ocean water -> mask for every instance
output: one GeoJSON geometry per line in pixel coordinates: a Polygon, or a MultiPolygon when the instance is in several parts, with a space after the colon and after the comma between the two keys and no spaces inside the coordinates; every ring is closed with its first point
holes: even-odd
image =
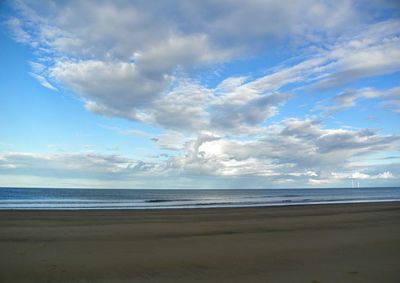
{"type": "Polygon", "coordinates": [[[302,189],[270,189],[208,190],[178,190],[102,189],[67,189],[21,188],[0,188],[0,209],[118,209],[155,209],[188,208],[233,207],[268,206],[297,205],[340,203],[378,202],[395,201],[400,201],[400,187],[398,188],[362,188],[302,189]]]}

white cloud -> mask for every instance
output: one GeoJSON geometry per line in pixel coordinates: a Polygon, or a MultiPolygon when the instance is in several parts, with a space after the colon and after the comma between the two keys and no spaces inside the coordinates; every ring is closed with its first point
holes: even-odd
{"type": "Polygon", "coordinates": [[[371,25],[366,28],[356,36],[352,35],[348,38],[345,36],[332,44],[320,49],[309,58],[305,59],[299,63],[288,66],[284,66],[277,70],[272,70],[272,73],[258,79],[253,82],[258,85],[264,85],[272,89],[278,89],[286,85],[300,82],[304,84],[303,88],[307,88],[313,90],[323,90],[343,85],[347,83],[355,81],[361,78],[392,73],[400,69],[400,39],[399,35],[400,25],[400,21],[396,20],[388,20],[371,25]]]}
{"type": "Polygon", "coordinates": [[[21,17],[10,19],[9,25],[23,42],[27,42],[36,48],[38,56],[46,62],[45,68],[38,72],[37,65],[33,66],[36,77],[43,86],[56,89],[55,82],[73,91],[84,100],[86,109],[102,115],[121,117],[159,126],[172,130],[194,131],[210,129],[230,131],[235,134],[254,134],[259,132],[259,125],[278,112],[278,106],[292,96],[278,90],[293,83],[305,82],[317,88],[324,88],[371,75],[390,73],[400,68],[398,34],[399,22],[391,19],[366,28],[366,19],[353,2],[348,0],[321,2],[306,0],[293,2],[249,1],[244,5],[237,1],[191,1],[174,5],[170,3],[150,3],[128,1],[87,3],[70,1],[54,2],[49,0],[41,3],[19,1],[14,4],[21,17]],[[272,70],[267,75],[256,78],[225,78],[214,90],[197,83],[196,87],[186,85],[173,89],[174,85],[195,70],[265,51],[279,43],[285,42],[288,38],[292,38],[290,43],[328,41],[332,43],[296,64],[272,70]],[[340,33],[342,39],[336,39],[340,33]]]}
{"type": "MultiPolygon", "coordinates": [[[[120,59],[129,58],[134,52],[146,50],[150,46],[167,46],[171,43],[165,40],[173,35],[194,35],[207,36],[215,51],[222,50],[233,50],[237,52],[266,45],[273,45],[273,41],[281,39],[287,34],[298,36],[317,34],[322,31],[328,34],[346,31],[349,21],[355,26],[362,23],[362,18],[358,16],[357,8],[352,2],[347,0],[320,2],[309,0],[296,1],[296,3],[283,1],[279,2],[250,0],[244,5],[239,1],[224,1],[220,2],[210,1],[188,1],[184,3],[165,2],[155,3],[149,3],[134,1],[97,1],[88,3],[76,1],[65,1],[61,2],[48,0],[39,2],[25,1],[18,1],[15,5],[25,19],[29,21],[24,26],[36,29],[36,36],[47,45],[59,51],[75,56],[78,51],[83,55],[93,54],[98,57],[112,55],[120,59]]],[[[200,54],[205,54],[207,50],[203,50],[200,54]]]]}
{"type": "Polygon", "coordinates": [[[185,131],[189,132],[203,130],[209,127],[209,114],[207,111],[207,107],[212,98],[212,92],[213,91],[195,83],[187,81],[182,81],[174,89],[166,94],[155,99],[152,105],[152,108],[148,110],[151,123],[155,124],[168,129],[185,131]]]}
{"type": "Polygon", "coordinates": [[[400,22],[389,22],[385,23],[390,33],[377,34],[373,36],[369,33],[374,30],[374,26],[364,34],[364,38],[351,41],[343,46],[340,46],[332,50],[327,59],[334,60],[328,65],[332,70],[321,80],[316,82],[313,86],[316,90],[330,88],[360,79],[361,78],[387,74],[392,73],[400,69],[400,37],[399,39],[400,22]]]}
{"type": "Polygon", "coordinates": [[[357,172],[353,173],[349,176],[352,179],[367,179],[371,178],[371,176],[365,173],[357,172]]]}
{"type": "Polygon", "coordinates": [[[31,76],[35,78],[43,87],[56,91],[58,91],[57,87],[56,89],[51,83],[50,84],[46,78],[40,75],[33,73],[31,73],[31,76]]]}
{"type": "Polygon", "coordinates": [[[377,179],[392,179],[396,178],[391,172],[387,171],[382,173],[381,173],[376,176],[377,179]]]}
{"type": "Polygon", "coordinates": [[[309,179],[308,182],[309,185],[313,186],[317,186],[328,185],[333,183],[332,180],[326,179],[309,179]]]}
{"type": "MultiPolygon", "coordinates": [[[[399,178],[389,171],[373,174],[372,173],[355,171],[356,172],[345,171],[340,172],[328,172],[319,178],[310,178],[307,183],[314,186],[325,185],[330,185],[340,183],[344,184],[346,186],[352,185],[353,186],[355,185],[354,181],[356,181],[358,185],[360,181],[366,181],[370,182],[385,181],[395,180],[399,178]]],[[[370,171],[373,168],[369,168],[370,171]]]]}
{"type": "Polygon", "coordinates": [[[253,132],[255,133],[260,129],[255,128],[267,119],[277,114],[279,105],[292,98],[292,95],[285,93],[278,93],[274,92],[274,88],[269,84],[264,82],[261,83],[259,79],[247,82],[245,78],[228,78],[215,88],[213,100],[210,104],[212,110],[211,125],[216,129],[222,129],[229,132],[231,131],[244,134],[253,132]]]}
{"type": "Polygon", "coordinates": [[[135,109],[147,104],[165,88],[168,84],[171,78],[165,77],[161,80],[154,80],[144,77],[137,71],[137,67],[134,63],[116,62],[107,62],[92,60],[74,62],[62,61],[57,63],[52,69],[50,75],[55,79],[64,83],[64,85],[78,93],[89,102],[87,107],[91,110],[100,111],[99,109],[103,109],[114,115],[134,119],[138,119],[135,115],[135,109]]]}
{"type": "Polygon", "coordinates": [[[387,171],[374,175],[360,172],[356,172],[349,174],[351,175],[346,175],[342,176],[342,178],[353,179],[365,180],[368,179],[394,179],[395,177],[391,172],[387,171]]]}
{"type": "Polygon", "coordinates": [[[29,43],[33,40],[32,39],[29,33],[23,29],[21,21],[17,18],[13,17],[6,21],[6,24],[8,28],[11,32],[14,39],[19,42],[24,43],[29,43]]]}
{"type": "Polygon", "coordinates": [[[383,172],[375,175],[357,171],[352,173],[348,172],[340,172],[342,173],[335,172],[331,172],[331,174],[325,174],[324,178],[311,178],[308,180],[308,184],[314,186],[324,186],[328,185],[331,186],[334,184],[340,184],[346,186],[352,186],[359,185],[361,181],[368,181],[370,185],[374,181],[376,185],[378,181],[382,182],[394,180],[397,180],[398,178],[388,171],[383,172]]]}
{"type": "Polygon", "coordinates": [[[312,171],[309,171],[305,172],[298,172],[288,173],[289,176],[293,176],[297,177],[304,176],[312,177],[316,177],[319,175],[316,172],[312,171]]]}
{"type": "Polygon", "coordinates": [[[203,133],[196,138],[188,141],[182,154],[174,158],[173,163],[176,169],[193,174],[236,175],[310,177],[316,177],[335,168],[342,170],[346,169],[353,158],[366,158],[373,153],[398,149],[400,137],[396,136],[383,136],[368,130],[355,131],[336,129],[323,129],[321,125],[311,120],[287,119],[280,123],[272,125],[264,131],[263,136],[246,141],[214,135],[210,133],[203,133]]]}
{"type": "Polygon", "coordinates": [[[400,87],[395,87],[388,89],[384,90],[380,90],[368,87],[355,90],[347,90],[336,95],[332,97],[329,101],[330,105],[321,105],[321,104],[316,107],[316,110],[321,110],[325,114],[329,114],[338,111],[342,111],[349,108],[356,106],[357,102],[364,100],[381,99],[380,105],[384,107],[392,110],[396,112],[400,112],[400,87]]]}
{"type": "Polygon", "coordinates": [[[94,153],[73,153],[45,154],[17,152],[10,152],[6,153],[0,153],[0,167],[4,174],[26,175],[50,177],[57,176],[61,178],[77,178],[110,179],[128,179],[138,174],[142,176],[154,174],[161,174],[162,169],[159,164],[126,158],[118,155],[109,155],[94,153]]]}
{"type": "Polygon", "coordinates": [[[152,139],[160,148],[170,150],[182,150],[185,139],[184,135],[178,132],[172,131],[170,131],[153,138],[152,139]]]}

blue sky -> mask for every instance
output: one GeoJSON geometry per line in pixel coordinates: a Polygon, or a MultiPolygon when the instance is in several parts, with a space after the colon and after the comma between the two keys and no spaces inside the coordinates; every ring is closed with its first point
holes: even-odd
{"type": "Polygon", "coordinates": [[[354,179],[362,186],[398,186],[400,181],[400,8],[397,1],[285,1],[164,1],[160,3],[122,1],[6,1],[0,5],[0,186],[135,188],[244,188],[349,187],[354,179]]]}

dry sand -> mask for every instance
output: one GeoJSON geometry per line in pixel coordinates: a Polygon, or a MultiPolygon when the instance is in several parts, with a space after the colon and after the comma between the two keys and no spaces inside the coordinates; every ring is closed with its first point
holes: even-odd
{"type": "Polygon", "coordinates": [[[181,210],[129,211],[0,211],[0,283],[29,282],[199,282],[321,282],[400,282],[400,203],[374,204],[322,205],[265,208],[203,209],[181,210]]]}

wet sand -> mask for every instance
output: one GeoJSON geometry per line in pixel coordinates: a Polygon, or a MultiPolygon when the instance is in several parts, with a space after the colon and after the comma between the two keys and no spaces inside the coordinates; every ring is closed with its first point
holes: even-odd
{"type": "Polygon", "coordinates": [[[400,282],[400,203],[383,203],[379,204],[354,204],[248,208],[130,211],[0,211],[0,282],[170,282],[349,282],[400,282]]]}

